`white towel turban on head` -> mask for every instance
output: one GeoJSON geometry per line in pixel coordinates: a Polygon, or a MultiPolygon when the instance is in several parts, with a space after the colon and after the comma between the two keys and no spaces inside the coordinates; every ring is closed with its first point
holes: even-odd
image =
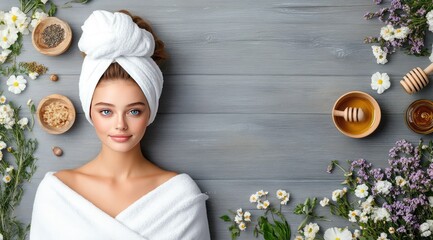
{"type": "Polygon", "coordinates": [[[154,121],[158,108],[159,99],[162,91],[163,81],[163,76],[158,66],[151,57],[153,55],[155,44],[152,34],[144,29],[139,28],[132,20],[130,16],[119,12],[112,13],[107,11],[99,10],[93,12],[85,22],[82,27],[83,33],[78,43],[79,49],[86,54],[82,67],[79,83],[79,95],[86,118],[93,125],[90,115],[90,108],[93,94],[98,82],[111,63],[116,62],[130,75],[142,90],[148,102],[150,110],[149,125],[154,121]]]}

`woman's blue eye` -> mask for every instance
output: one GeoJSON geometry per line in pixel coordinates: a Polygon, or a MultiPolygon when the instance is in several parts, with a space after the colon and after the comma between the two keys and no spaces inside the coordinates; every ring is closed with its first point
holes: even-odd
{"type": "Polygon", "coordinates": [[[141,112],[140,110],[136,110],[134,109],[130,111],[131,114],[135,116],[139,115],[141,112]]]}
{"type": "Polygon", "coordinates": [[[111,112],[110,110],[101,110],[100,113],[105,116],[109,115],[111,112]]]}

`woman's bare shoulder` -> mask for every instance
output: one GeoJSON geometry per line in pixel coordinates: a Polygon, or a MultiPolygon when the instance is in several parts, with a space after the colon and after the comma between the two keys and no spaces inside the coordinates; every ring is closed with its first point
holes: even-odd
{"type": "Polygon", "coordinates": [[[65,184],[69,186],[73,186],[76,181],[79,174],[79,172],[74,169],[66,169],[58,171],[52,175],[54,175],[56,177],[65,184]]]}

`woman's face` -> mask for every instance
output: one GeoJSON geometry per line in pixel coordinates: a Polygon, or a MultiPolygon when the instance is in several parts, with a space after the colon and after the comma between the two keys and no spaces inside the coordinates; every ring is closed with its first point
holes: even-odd
{"type": "Polygon", "coordinates": [[[122,152],[127,152],[131,150],[135,147],[140,147],[139,143],[145,133],[150,114],[150,110],[145,96],[139,86],[133,80],[114,79],[116,80],[101,81],[95,89],[91,105],[90,115],[97,134],[103,145],[115,151],[122,152]]]}

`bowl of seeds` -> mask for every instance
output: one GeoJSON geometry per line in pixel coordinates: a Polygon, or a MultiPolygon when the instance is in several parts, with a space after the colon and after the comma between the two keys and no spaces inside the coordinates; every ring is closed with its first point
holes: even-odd
{"type": "Polygon", "coordinates": [[[51,56],[55,56],[59,55],[63,53],[68,49],[71,44],[72,36],[72,32],[70,26],[64,21],[56,17],[47,17],[38,23],[33,31],[32,36],[32,42],[37,51],[43,54],[51,56]]]}
{"type": "Polygon", "coordinates": [[[36,114],[40,125],[44,130],[51,134],[61,134],[67,131],[71,128],[74,123],[76,115],[75,109],[71,101],[65,96],[58,94],[52,94],[42,99],[38,105],[36,114]]]}

